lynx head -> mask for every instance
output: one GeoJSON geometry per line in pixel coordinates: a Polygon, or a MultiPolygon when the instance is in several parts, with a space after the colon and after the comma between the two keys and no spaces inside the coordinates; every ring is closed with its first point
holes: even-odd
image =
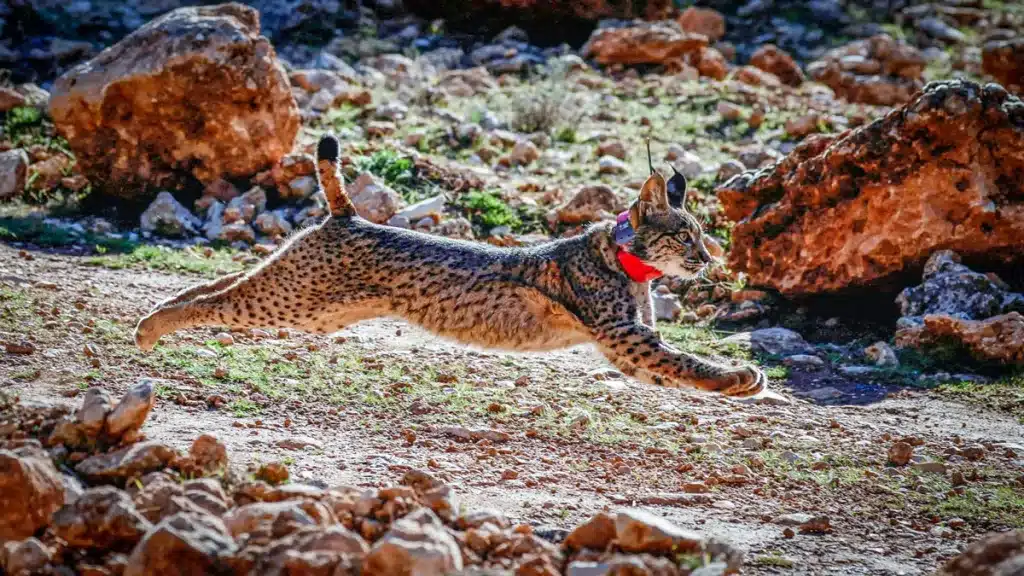
{"type": "Polygon", "coordinates": [[[654,170],[642,187],[638,198],[629,208],[629,221],[636,233],[629,250],[647,263],[668,275],[674,275],[686,279],[692,279],[701,273],[707,265],[715,261],[706,245],[699,221],[685,209],[687,183],[685,177],[673,169],[674,174],[668,182],[654,170]]]}

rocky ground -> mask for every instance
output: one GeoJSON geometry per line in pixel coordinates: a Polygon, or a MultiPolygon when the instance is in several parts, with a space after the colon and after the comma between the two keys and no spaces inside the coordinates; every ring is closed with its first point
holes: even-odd
{"type": "Polygon", "coordinates": [[[7,7],[0,39],[12,71],[0,91],[0,316],[1,456],[9,470],[29,470],[4,502],[41,502],[0,519],[3,571],[14,574],[65,567],[96,575],[165,570],[169,551],[189,550],[189,570],[243,573],[441,572],[470,566],[527,573],[726,573],[742,573],[930,574],[989,531],[1007,533],[950,563],[953,574],[979,574],[1021,545],[1011,530],[1024,528],[1024,260],[1024,107],[1016,95],[1024,81],[1021,8],[1012,3],[789,3],[753,2],[678,9],[655,1],[633,14],[605,4],[551,3],[517,15],[482,1],[453,12],[443,3],[349,7],[326,3],[208,6],[146,22],[172,7],[109,5],[7,7]],[[199,330],[173,335],[147,355],[130,343],[133,324],[154,303],[199,280],[252,266],[295,231],[325,217],[309,152],[327,130],[341,135],[347,187],[361,216],[382,224],[512,247],[570,234],[626,209],[652,165],[689,179],[688,208],[703,221],[724,263],[693,283],[662,279],[654,292],[660,331],[676,347],[763,365],[777,394],[746,403],[641,385],[614,371],[589,347],[523,356],[464,349],[391,319],[368,322],[327,338],[274,330],[199,330]],[[556,47],[534,22],[548,9],[563,19],[566,44],[556,47]]]}

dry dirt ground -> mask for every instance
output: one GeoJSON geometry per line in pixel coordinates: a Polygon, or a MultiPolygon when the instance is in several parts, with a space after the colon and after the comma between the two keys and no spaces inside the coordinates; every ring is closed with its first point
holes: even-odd
{"type": "MultiPolygon", "coordinates": [[[[747,551],[746,574],[927,574],[984,532],[1021,525],[1024,514],[1024,433],[1018,415],[950,401],[929,390],[902,390],[872,404],[825,406],[794,398],[790,404],[737,402],[708,395],[642,385],[619,376],[595,351],[585,347],[537,355],[504,354],[463,348],[393,319],[367,322],[326,338],[290,332],[235,333],[231,345],[217,343],[218,329],[201,329],[167,337],[153,353],[141,353],[130,342],[133,324],[153,303],[202,278],[139,267],[120,269],[90,266],[84,258],[0,246],[0,341],[32,343],[32,354],[0,353],[0,390],[19,395],[23,401],[77,404],[76,395],[89,386],[103,386],[116,395],[143,376],[159,379],[159,400],[143,432],[184,450],[199,433],[212,433],[227,444],[235,467],[276,460],[289,464],[293,481],[327,485],[380,485],[397,480],[408,468],[426,469],[459,488],[464,506],[499,508],[510,517],[558,532],[605,508],[638,505],[698,531],[728,539],[747,551]],[[889,446],[904,437],[916,446],[915,457],[931,464],[897,467],[886,463],[889,446]],[[825,530],[801,531],[797,514],[827,515],[825,530]]],[[[787,395],[787,382],[774,380],[772,387],[787,395]]]]}

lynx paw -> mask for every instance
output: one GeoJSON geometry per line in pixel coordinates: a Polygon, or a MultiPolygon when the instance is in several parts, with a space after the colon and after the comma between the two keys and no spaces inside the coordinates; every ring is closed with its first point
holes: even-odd
{"type": "Polygon", "coordinates": [[[720,387],[715,390],[729,397],[746,397],[755,395],[762,391],[767,385],[767,379],[763,372],[757,368],[752,366],[742,366],[728,371],[721,376],[720,387]]]}

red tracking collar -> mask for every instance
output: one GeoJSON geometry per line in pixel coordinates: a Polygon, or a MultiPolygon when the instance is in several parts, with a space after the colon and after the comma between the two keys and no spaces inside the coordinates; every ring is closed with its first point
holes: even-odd
{"type": "Polygon", "coordinates": [[[613,231],[613,237],[618,245],[617,258],[623,270],[632,281],[639,283],[644,283],[664,276],[661,271],[647,264],[638,257],[626,250],[625,246],[629,245],[636,235],[629,220],[629,211],[624,211],[617,216],[617,221],[613,231]]]}
{"type": "Polygon", "coordinates": [[[664,275],[661,271],[647,264],[642,260],[619,245],[616,256],[624,271],[634,282],[643,283],[659,278],[664,275]]]}

